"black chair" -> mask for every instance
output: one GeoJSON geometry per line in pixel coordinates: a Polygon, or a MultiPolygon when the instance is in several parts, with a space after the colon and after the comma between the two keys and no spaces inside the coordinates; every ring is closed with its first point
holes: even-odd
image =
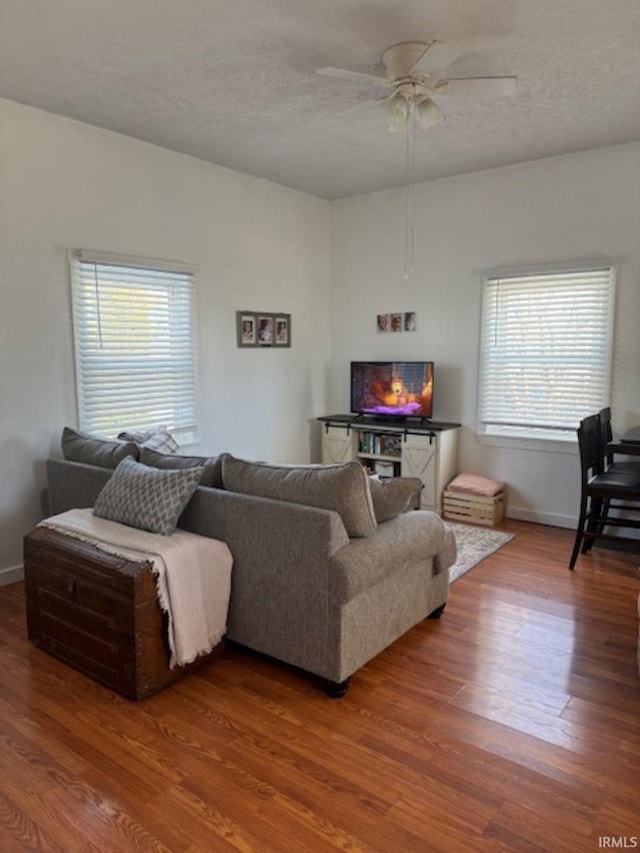
{"type": "Polygon", "coordinates": [[[611,423],[611,410],[609,406],[601,410],[598,416],[600,420],[603,466],[602,470],[610,471],[618,473],[630,473],[640,475],[640,460],[632,460],[616,461],[614,454],[638,455],[638,450],[623,444],[618,443],[614,444],[611,423]]]}
{"type": "Polygon", "coordinates": [[[597,540],[633,543],[640,549],[640,540],[612,532],[605,532],[605,528],[627,528],[640,529],[640,519],[608,515],[612,510],[640,512],[640,473],[612,470],[611,466],[605,470],[605,457],[600,416],[596,414],[583,419],[577,431],[581,471],[581,497],[579,517],[574,546],[569,565],[573,569],[579,552],[587,553],[597,540]]]}
{"type": "MultiPolygon", "coordinates": [[[[609,406],[600,410],[598,416],[600,420],[601,455],[602,465],[599,471],[608,471],[612,473],[630,473],[640,476],[640,460],[615,460],[615,454],[634,455],[633,451],[629,452],[629,447],[621,444],[614,444],[611,422],[611,410],[609,406]]],[[[605,500],[603,505],[604,509],[602,515],[608,515],[609,501],[605,500]]]]}

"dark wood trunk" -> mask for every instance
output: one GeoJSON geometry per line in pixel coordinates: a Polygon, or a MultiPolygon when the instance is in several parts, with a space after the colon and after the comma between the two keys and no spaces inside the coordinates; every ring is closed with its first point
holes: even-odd
{"type": "Polygon", "coordinates": [[[28,636],[34,645],[133,701],[147,697],[183,676],[205,661],[220,648],[185,667],[169,667],[170,653],[167,634],[167,617],[158,602],[155,579],[150,561],[135,562],[101,551],[91,544],[41,526],[24,538],[24,566],[28,636]]]}

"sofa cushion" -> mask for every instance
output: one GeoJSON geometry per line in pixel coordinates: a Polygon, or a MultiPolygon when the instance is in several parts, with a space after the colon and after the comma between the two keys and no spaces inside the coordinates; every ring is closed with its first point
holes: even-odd
{"type": "Polygon", "coordinates": [[[419,508],[420,493],[424,485],[419,478],[407,477],[397,477],[386,479],[378,479],[371,477],[369,481],[374,510],[377,522],[382,523],[396,517],[407,510],[419,508]]]}
{"type": "Polygon", "coordinates": [[[369,536],[377,528],[368,480],[365,471],[357,461],[339,465],[281,465],[269,463],[253,462],[235,458],[229,454],[222,454],[222,472],[224,488],[239,493],[291,502],[335,511],[339,514],[349,537],[356,538],[369,536]]]}
{"type": "Polygon", "coordinates": [[[114,469],[126,457],[138,458],[139,450],[138,446],[132,442],[117,440],[105,440],[65,426],[62,435],[61,446],[64,459],[105,468],[114,469]]]}
{"type": "Polygon", "coordinates": [[[222,488],[222,465],[219,457],[202,457],[160,453],[142,444],[140,451],[140,463],[161,469],[180,469],[198,467],[203,467],[203,473],[199,485],[220,488],[222,488]]]}
{"type": "Polygon", "coordinates": [[[134,442],[141,447],[145,447],[162,453],[177,454],[182,450],[177,442],[166,426],[160,425],[146,431],[136,432],[123,431],[117,437],[123,440],[134,442]]]}
{"type": "Polygon", "coordinates": [[[203,468],[190,468],[179,470],[161,470],[144,465],[126,457],[118,466],[110,479],[99,494],[94,509],[94,515],[116,522],[163,535],[169,535],[175,531],[179,517],[197,488],[203,472],[203,468]]]}

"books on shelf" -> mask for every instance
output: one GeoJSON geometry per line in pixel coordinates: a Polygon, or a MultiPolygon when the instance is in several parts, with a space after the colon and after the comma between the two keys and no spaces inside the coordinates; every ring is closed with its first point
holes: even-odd
{"type": "Polygon", "coordinates": [[[368,432],[360,432],[358,435],[358,452],[372,455],[393,456],[401,457],[401,444],[402,438],[398,435],[391,435],[379,434],[368,432]]]}
{"type": "Polygon", "coordinates": [[[400,456],[402,447],[401,445],[402,437],[398,435],[388,435],[383,437],[383,447],[384,445],[383,455],[400,456]]]}

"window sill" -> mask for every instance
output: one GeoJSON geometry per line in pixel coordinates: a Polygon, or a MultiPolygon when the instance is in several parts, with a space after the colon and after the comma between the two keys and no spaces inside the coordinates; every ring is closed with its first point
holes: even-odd
{"type": "Polygon", "coordinates": [[[565,439],[552,439],[530,438],[522,436],[518,437],[510,437],[476,432],[476,438],[479,444],[490,446],[501,447],[517,450],[524,450],[536,452],[559,453],[574,455],[578,454],[577,438],[573,437],[565,439]]]}

